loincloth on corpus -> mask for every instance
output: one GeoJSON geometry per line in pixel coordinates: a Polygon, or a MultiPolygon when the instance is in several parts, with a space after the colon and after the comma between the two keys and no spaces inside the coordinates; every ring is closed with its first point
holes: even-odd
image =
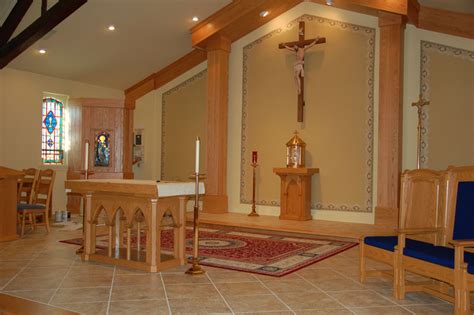
{"type": "Polygon", "coordinates": [[[299,72],[299,71],[303,70],[304,62],[305,61],[296,61],[294,64],[294,70],[299,72]]]}

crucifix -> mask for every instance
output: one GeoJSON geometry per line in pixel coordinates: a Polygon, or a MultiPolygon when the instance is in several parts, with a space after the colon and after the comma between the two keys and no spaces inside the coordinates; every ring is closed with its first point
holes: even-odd
{"type": "Polygon", "coordinates": [[[417,129],[418,133],[417,138],[417,168],[420,169],[421,165],[421,148],[422,142],[423,116],[422,118],[423,110],[423,106],[426,106],[430,104],[430,102],[423,99],[422,95],[420,93],[418,102],[416,102],[412,103],[412,106],[417,107],[418,115],[418,124],[417,129]]]}
{"type": "Polygon", "coordinates": [[[303,106],[305,105],[304,98],[304,54],[306,50],[315,45],[325,43],[326,39],[323,37],[319,37],[312,39],[305,39],[305,24],[304,20],[299,22],[298,34],[299,38],[298,41],[289,42],[285,43],[280,43],[278,47],[281,49],[287,49],[295,52],[296,56],[296,60],[294,64],[294,77],[298,95],[298,102],[297,121],[302,123],[303,119],[303,106]]]}

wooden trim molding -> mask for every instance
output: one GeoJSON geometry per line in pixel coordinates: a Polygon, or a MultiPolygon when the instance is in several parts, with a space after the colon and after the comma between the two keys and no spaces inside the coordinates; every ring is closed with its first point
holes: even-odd
{"type": "Polygon", "coordinates": [[[195,26],[191,29],[192,43],[193,47],[200,47],[205,48],[207,45],[206,41],[214,35],[217,34],[223,35],[228,38],[233,42],[268,22],[268,21],[285,12],[302,2],[302,0],[288,0],[284,1],[278,0],[236,0],[215,13],[195,26]],[[270,14],[265,17],[261,17],[259,13],[265,10],[270,14]]]}
{"type": "Polygon", "coordinates": [[[419,11],[417,27],[428,30],[458,36],[474,39],[474,14],[470,14],[457,12],[423,6],[421,6],[419,11]]]}
{"type": "Polygon", "coordinates": [[[160,87],[203,62],[207,59],[206,51],[195,49],[189,53],[157,72],[151,75],[127,89],[125,91],[125,96],[126,102],[132,102],[150,92],[160,87]]]}

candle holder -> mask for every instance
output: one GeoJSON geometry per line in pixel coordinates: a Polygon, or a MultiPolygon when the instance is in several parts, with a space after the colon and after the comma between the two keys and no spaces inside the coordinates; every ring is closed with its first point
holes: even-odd
{"type": "Polygon", "coordinates": [[[255,196],[256,184],[256,167],[259,165],[255,162],[252,162],[251,165],[253,169],[253,179],[252,184],[253,182],[252,191],[252,211],[247,215],[250,216],[259,216],[259,215],[256,211],[256,200],[255,196]]]}
{"type": "MultiPolygon", "coordinates": [[[[93,172],[88,170],[89,154],[89,144],[90,146],[89,140],[86,140],[85,143],[85,148],[86,146],[84,159],[85,169],[80,171],[80,175],[84,175],[84,179],[87,180],[89,179],[89,175],[93,175],[95,173],[93,172]]],[[[85,230],[85,210],[84,208],[85,204],[85,200],[84,196],[82,196],[83,202],[82,200],[83,208],[82,206],[83,226],[82,228],[83,232],[83,243],[85,239],[84,235],[85,230]]],[[[76,250],[76,254],[82,254],[84,251],[84,242],[83,244],[80,248],[76,250]]]]}
{"type": "Polygon", "coordinates": [[[199,264],[199,180],[205,178],[205,174],[199,174],[199,172],[196,172],[190,177],[195,179],[195,201],[194,208],[193,231],[193,250],[192,267],[188,269],[185,273],[187,274],[196,275],[204,274],[205,272],[199,264]]]}

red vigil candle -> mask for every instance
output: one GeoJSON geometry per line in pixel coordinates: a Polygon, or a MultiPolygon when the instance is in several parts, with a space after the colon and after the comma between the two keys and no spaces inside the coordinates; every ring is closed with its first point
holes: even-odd
{"type": "Polygon", "coordinates": [[[257,164],[257,157],[258,159],[257,151],[252,151],[252,164],[257,164]]]}

